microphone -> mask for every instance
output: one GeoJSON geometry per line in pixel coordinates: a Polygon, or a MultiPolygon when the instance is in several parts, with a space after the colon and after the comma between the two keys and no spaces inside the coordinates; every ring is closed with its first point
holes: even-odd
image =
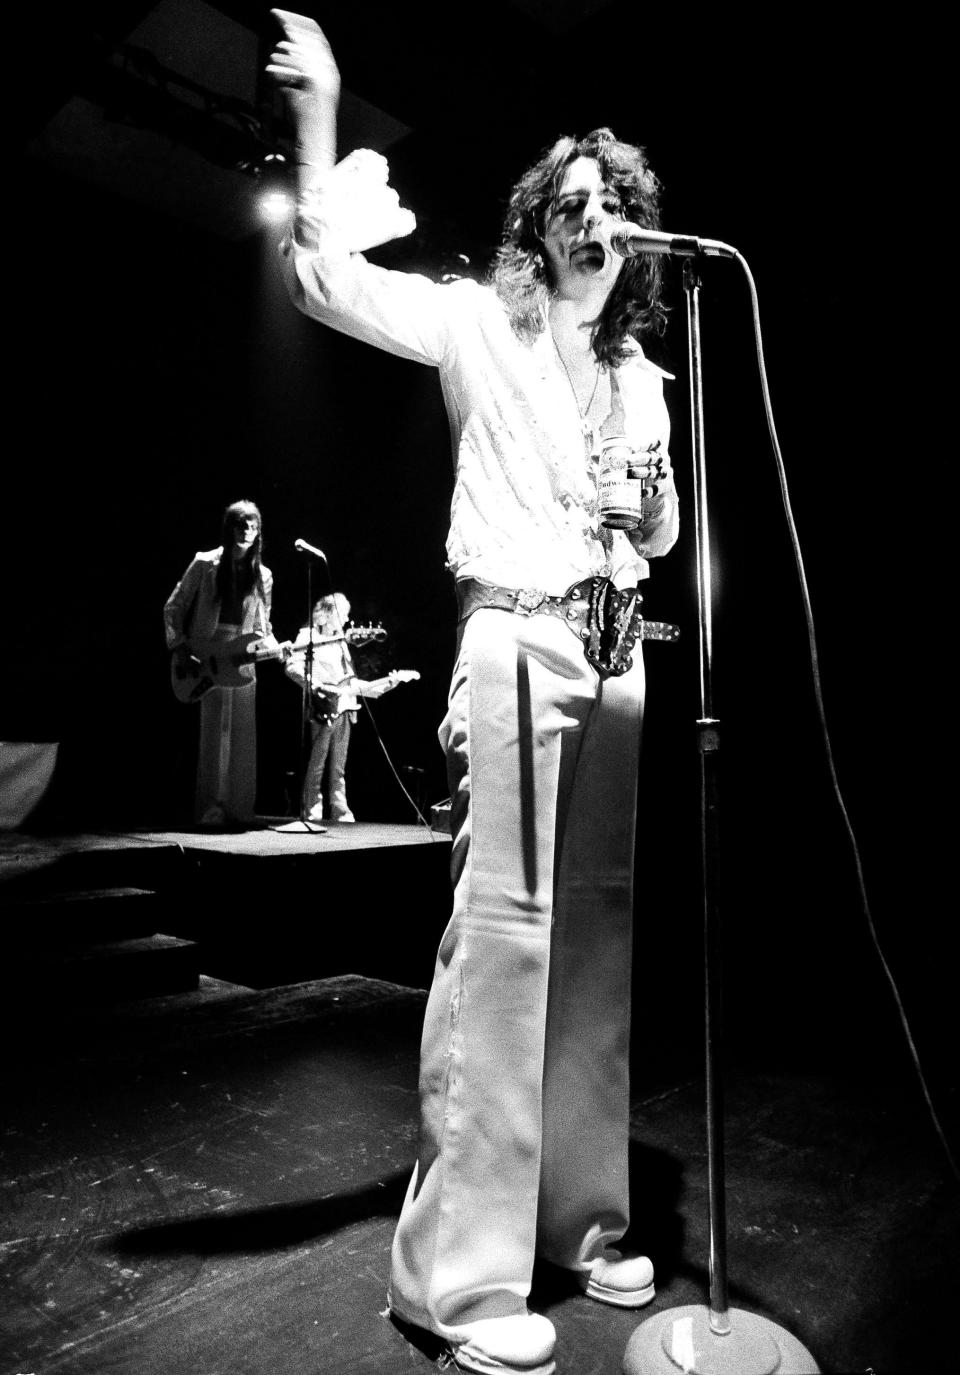
{"type": "Polygon", "coordinates": [[[666,232],[649,229],[630,223],[619,223],[610,236],[610,246],[619,256],[631,258],[643,253],[663,254],[681,256],[693,256],[700,255],[732,258],[736,256],[736,249],[720,241],[671,234],[666,232]]]}
{"type": "Polygon", "coordinates": [[[326,555],[319,549],[309,544],[300,538],[294,541],[294,546],[297,552],[306,553],[327,562],[326,555]]]}

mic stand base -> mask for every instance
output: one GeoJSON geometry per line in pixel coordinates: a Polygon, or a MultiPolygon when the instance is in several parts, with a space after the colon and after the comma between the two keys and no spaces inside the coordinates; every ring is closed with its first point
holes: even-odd
{"type": "Polygon", "coordinates": [[[301,818],[294,821],[280,825],[271,826],[270,829],[278,833],[295,834],[327,834],[329,828],[319,823],[301,818]]]}
{"type": "Polygon", "coordinates": [[[625,1375],[727,1375],[819,1375],[819,1368],[810,1354],[788,1331],[762,1316],[739,1309],[728,1309],[724,1315],[728,1331],[718,1332],[711,1327],[711,1311],[707,1306],[691,1305],[666,1310],[651,1316],[636,1329],[626,1348],[622,1368],[625,1375]]]}

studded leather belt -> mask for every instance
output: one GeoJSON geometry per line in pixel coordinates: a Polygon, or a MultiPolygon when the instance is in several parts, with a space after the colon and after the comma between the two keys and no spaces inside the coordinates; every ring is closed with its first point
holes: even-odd
{"type": "Polygon", "coordinates": [[[618,589],[607,577],[592,577],[577,583],[558,596],[536,589],[511,589],[473,578],[459,579],[456,586],[460,623],[477,610],[487,608],[507,610],[520,615],[549,614],[561,619],[582,640],[587,659],[602,677],[622,675],[632,666],[631,651],[638,640],[676,641],[680,634],[679,628],[668,623],[644,620],[641,609],[642,597],[638,588],[618,589]]]}

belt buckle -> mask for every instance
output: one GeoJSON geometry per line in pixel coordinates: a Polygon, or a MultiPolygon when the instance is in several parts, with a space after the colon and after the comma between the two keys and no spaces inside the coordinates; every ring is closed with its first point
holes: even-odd
{"type": "Polygon", "coordinates": [[[529,616],[538,611],[546,599],[546,592],[538,589],[521,589],[516,594],[515,610],[520,614],[529,616]]]}

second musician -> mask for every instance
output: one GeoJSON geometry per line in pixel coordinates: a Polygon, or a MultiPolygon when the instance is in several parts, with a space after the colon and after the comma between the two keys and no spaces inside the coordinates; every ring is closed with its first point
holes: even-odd
{"type": "Polygon", "coordinates": [[[303,815],[316,823],[324,818],[324,794],[326,794],[328,819],[341,824],[356,821],[347,801],[345,771],[352,727],[356,720],[361,696],[377,698],[390,689],[392,682],[367,682],[358,678],[345,629],[350,613],[350,604],[343,592],[334,592],[318,600],[313,608],[312,627],[302,627],[294,643],[284,671],[302,688],[306,670],[306,649],[313,638],[311,722],[311,750],[303,782],[303,815]]]}

